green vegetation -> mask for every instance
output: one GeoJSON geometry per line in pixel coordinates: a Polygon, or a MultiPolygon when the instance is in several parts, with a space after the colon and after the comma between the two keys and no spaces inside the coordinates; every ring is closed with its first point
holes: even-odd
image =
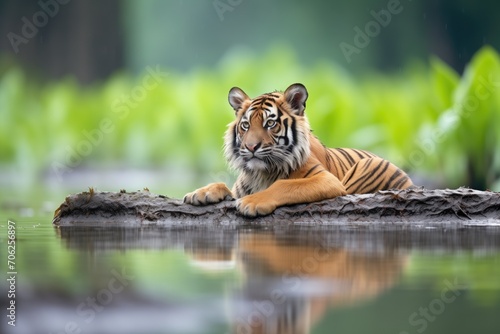
{"type": "Polygon", "coordinates": [[[430,254],[423,252],[416,252],[412,255],[410,265],[405,274],[406,283],[410,285],[416,285],[421,284],[426,281],[433,281],[437,291],[443,288],[443,282],[450,281],[458,285],[463,289],[469,289],[475,292],[470,295],[478,304],[488,305],[496,303],[500,298],[500,294],[499,287],[494,284],[490,277],[497,277],[500,273],[500,258],[498,253],[493,253],[486,251],[481,254],[476,254],[472,252],[465,251],[453,254],[440,254],[437,258],[434,254],[430,254]]]}
{"type": "Polygon", "coordinates": [[[66,168],[124,164],[130,167],[167,166],[174,164],[201,173],[225,169],[221,148],[223,132],[234,114],[227,102],[227,92],[233,86],[239,86],[252,96],[277,89],[282,90],[293,82],[302,82],[309,90],[307,112],[315,134],[329,147],[346,146],[371,150],[393,161],[412,173],[442,182],[441,186],[454,187],[463,185],[500,190],[500,151],[495,149],[500,143],[500,56],[491,47],[485,47],[477,53],[461,77],[439,59],[433,58],[428,64],[414,63],[394,74],[368,73],[357,79],[334,64],[325,62],[310,68],[302,67],[286,47],[278,47],[260,59],[242,50],[231,53],[214,69],[199,68],[186,75],[177,74],[168,69],[162,69],[166,74],[158,74],[158,67],[151,65],[136,79],[125,73],[118,73],[104,83],[86,88],[79,87],[71,78],[58,82],[43,84],[30,79],[24,71],[11,67],[3,71],[0,81],[0,163],[31,175],[38,175],[43,171],[64,172],[66,168]]]}

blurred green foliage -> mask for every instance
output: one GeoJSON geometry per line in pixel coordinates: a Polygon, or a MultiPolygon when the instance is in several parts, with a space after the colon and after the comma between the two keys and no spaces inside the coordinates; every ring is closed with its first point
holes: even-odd
{"type": "Polygon", "coordinates": [[[294,82],[301,82],[308,88],[309,98],[306,111],[315,134],[329,147],[345,146],[370,150],[393,161],[411,173],[441,182],[441,186],[455,187],[464,185],[482,189],[489,187],[499,191],[500,151],[495,148],[500,144],[500,60],[498,52],[486,46],[477,53],[461,77],[439,59],[433,57],[428,64],[414,63],[393,74],[367,73],[357,79],[335,64],[323,62],[308,68],[301,66],[290,50],[280,45],[259,59],[246,50],[233,50],[213,69],[199,68],[183,76],[163,68],[166,74],[156,77],[151,74],[159,68],[151,65],[136,79],[125,73],[117,73],[107,81],[84,89],[70,78],[57,82],[43,84],[32,79],[19,67],[11,67],[3,71],[0,82],[0,164],[14,167],[19,171],[36,175],[41,172],[54,172],[91,165],[123,164],[129,167],[167,167],[173,165],[203,173],[226,169],[222,154],[223,134],[227,125],[232,119],[233,113],[227,102],[227,93],[232,86],[239,86],[251,97],[277,89],[282,90],[294,82]]]}
{"type": "Polygon", "coordinates": [[[412,257],[409,267],[405,274],[405,280],[408,285],[416,285],[421,284],[426,281],[433,281],[437,291],[443,289],[443,282],[448,281],[456,283],[459,277],[458,285],[463,289],[469,289],[475,292],[470,295],[478,304],[490,305],[496,302],[500,299],[500,292],[498,288],[489,278],[500,276],[500,258],[498,254],[473,252],[464,251],[457,254],[441,254],[438,256],[423,252],[415,252],[412,257]]]}

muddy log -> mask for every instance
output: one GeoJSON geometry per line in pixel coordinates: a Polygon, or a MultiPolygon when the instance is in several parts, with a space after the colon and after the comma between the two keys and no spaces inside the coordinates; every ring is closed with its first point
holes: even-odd
{"type": "Polygon", "coordinates": [[[382,191],[372,194],[350,195],[313,203],[296,205],[278,208],[274,213],[268,216],[253,218],[247,218],[238,213],[234,205],[234,201],[227,201],[212,205],[198,207],[185,204],[179,199],[174,199],[144,191],[132,192],[98,192],[92,190],[68,196],[56,211],[53,221],[54,226],[78,226],[93,227],[114,226],[127,227],[156,226],[171,227],[263,225],[268,226],[288,224],[323,226],[328,225],[355,226],[400,226],[416,228],[434,227],[500,226],[500,193],[474,190],[468,188],[433,190],[419,188],[400,191],[382,191]]]}

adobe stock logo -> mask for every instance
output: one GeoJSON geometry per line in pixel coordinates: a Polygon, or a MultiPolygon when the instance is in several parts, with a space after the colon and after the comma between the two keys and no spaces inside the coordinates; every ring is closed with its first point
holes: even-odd
{"type": "Polygon", "coordinates": [[[101,289],[93,296],[89,296],[75,308],[75,312],[80,321],[68,320],[65,324],[63,328],[56,331],[49,332],[49,334],[76,334],[85,333],[85,326],[93,321],[97,316],[97,314],[103,312],[107,306],[112,304],[113,300],[128,287],[135,278],[135,276],[128,274],[123,267],[120,272],[114,269],[111,270],[111,276],[106,286],[101,289]]]}
{"type": "MultiPolygon", "coordinates": [[[[458,283],[457,279],[456,277],[453,283],[448,280],[444,280],[444,286],[440,293],[439,297],[433,299],[426,305],[419,307],[418,312],[416,311],[410,314],[408,318],[409,324],[413,327],[418,327],[414,329],[418,333],[423,333],[432,322],[436,321],[439,315],[445,312],[446,308],[458,298],[462,294],[462,290],[466,287],[458,283]]],[[[411,334],[407,331],[400,331],[399,334],[411,334]]]]}
{"type": "Polygon", "coordinates": [[[372,39],[376,37],[381,33],[382,29],[387,27],[391,23],[393,16],[399,14],[403,11],[403,7],[400,2],[400,0],[389,0],[387,4],[387,9],[383,9],[377,12],[373,10],[370,11],[370,14],[374,20],[371,20],[366,23],[363,30],[359,26],[355,26],[353,29],[355,33],[353,40],[353,45],[342,41],[339,46],[346,60],[349,64],[351,63],[353,54],[358,54],[369,45],[372,39]]]}
{"type": "Polygon", "coordinates": [[[63,181],[63,175],[81,164],[93,151],[97,147],[104,141],[105,136],[110,134],[115,130],[117,122],[124,119],[129,115],[129,113],[138,107],[140,102],[146,99],[148,93],[159,87],[168,75],[168,73],[163,71],[158,64],[155,68],[151,66],[146,67],[146,72],[139,84],[133,87],[128,94],[123,93],[112,102],[111,111],[119,116],[118,120],[111,117],[104,117],[95,128],[90,130],[84,129],[81,132],[82,139],[73,145],[67,145],[65,148],[64,161],[54,161],[51,166],[52,170],[59,181],[63,181]]]}
{"type": "Polygon", "coordinates": [[[71,0],[41,0],[37,2],[41,10],[37,11],[32,15],[31,20],[25,16],[21,17],[22,26],[20,30],[20,35],[10,31],[6,36],[16,54],[19,52],[19,48],[21,44],[26,44],[38,34],[40,28],[44,27],[48,24],[49,20],[57,15],[61,5],[67,5],[71,0]]]}
{"type": "Polygon", "coordinates": [[[214,8],[217,13],[221,22],[222,21],[224,20],[224,13],[228,11],[231,12],[244,1],[242,0],[214,0],[212,4],[213,4],[214,8]]]}

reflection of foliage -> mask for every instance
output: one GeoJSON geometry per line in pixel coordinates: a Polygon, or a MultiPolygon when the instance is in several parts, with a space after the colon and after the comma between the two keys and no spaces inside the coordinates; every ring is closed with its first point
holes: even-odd
{"type": "Polygon", "coordinates": [[[198,69],[186,75],[170,73],[154,88],[141,95],[132,96],[135,89],[141,86],[147,71],[136,81],[121,72],[99,86],[82,89],[70,79],[44,85],[32,83],[18,67],[7,70],[0,80],[0,162],[13,164],[25,171],[33,172],[49,168],[56,162],[67,164],[68,155],[76,150],[81,142],[88,139],[84,134],[100,128],[103,120],[111,121],[109,129],[86,154],[80,154],[75,164],[123,162],[130,166],[142,166],[172,162],[197,168],[202,172],[224,168],[221,147],[226,124],[232,120],[232,112],[227,103],[227,92],[231,86],[240,86],[251,96],[276,89],[284,89],[293,82],[304,82],[310,94],[306,110],[316,135],[328,146],[349,146],[372,150],[413,172],[431,175],[436,179],[443,179],[446,186],[468,185],[480,188],[493,187],[499,177],[500,151],[494,149],[500,142],[500,61],[497,53],[488,46],[478,53],[467,68],[462,79],[449,67],[437,59],[432,59],[429,67],[414,63],[396,75],[366,74],[361,80],[352,77],[333,64],[323,63],[311,68],[301,67],[286,48],[281,47],[270,52],[263,59],[257,59],[243,52],[230,55],[214,70],[198,69]],[[134,103],[123,109],[126,97],[134,103]]]}
{"type": "Polygon", "coordinates": [[[440,291],[443,289],[446,281],[459,286],[460,289],[470,290],[474,299],[479,303],[487,305],[492,304],[500,300],[500,286],[497,278],[500,277],[500,256],[492,250],[492,254],[479,255],[468,252],[464,252],[457,255],[447,255],[441,254],[437,256],[431,254],[419,253],[412,255],[411,264],[406,274],[405,281],[410,284],[418,284],[427,280],[433,280],[436,290],[440,291]]]}

